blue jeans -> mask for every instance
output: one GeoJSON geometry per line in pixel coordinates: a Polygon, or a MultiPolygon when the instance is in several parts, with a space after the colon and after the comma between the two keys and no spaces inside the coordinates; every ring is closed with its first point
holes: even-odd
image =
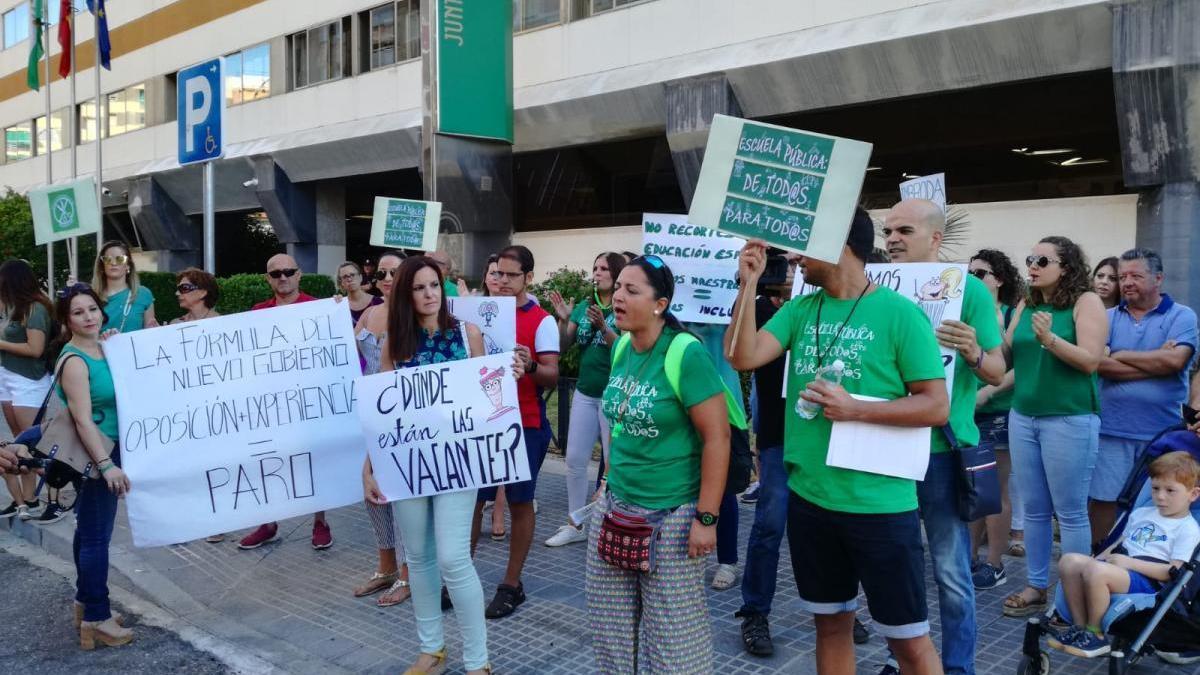
{"type": "Polygon", "coordinates": [[[759,496],[755,510],[755,515],[747,547],[747,558],[742,580],[743,613],[769,614],[776,588],[779,555],[782,539],[786,531],[788,512],[788,495],[787,476],[783,461],[783,447],[777,446],[759,450],[759,496]]]}
{"type": "Polygon", "coordinates": [[[1098,450],[1100,419],[1094,414],[1059,416],[1029,417],[1014,410],[1010,412],[1009,433],[1014,475],[1025,506],[1024,522],[1029,587],[1047,589],[1052,546],[1051,513],[1055,513],[1059,520],[1062,553],[1091,554],[1091,534],[1088,513],[1088,496],[1098,450]]]}
{"type": "Polygon", "coordinates": [[[917,484],[920,514],[924,523],[938,594],[942,633],[941,655],[945,672],[972,675],[974,671],[976,644],[975,596],[970,567],[970,540],[968,526],[957,514],[957,500],[958,462],[953,452],[932,454],[925,479],[917,484]]]}
{"type": "MultiPolygon", "coordinates": [[[[103,621],[111,618],[111,613],[107,583],[109,560],[109,548],[115,521],[118,498],[108,488],[104,479],[83,479],[76,501],[75,508],[77,522],[73,540],[73,554],[77,575],[75,600],[83,604],[85,621],[103,621]]],[[[115,447],[111,458],[119,465],[119,451],[115,447]]]]}

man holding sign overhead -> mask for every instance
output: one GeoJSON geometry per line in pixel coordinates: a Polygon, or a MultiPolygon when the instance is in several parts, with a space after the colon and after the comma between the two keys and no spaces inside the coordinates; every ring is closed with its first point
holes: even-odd
{"type": "MultiPolygon", "coordinates": [[[[751,240],[740,254],[739,269],[740,286],[733,324],[726,338],[731,363],[740,370],[759,368],[790,351],[791,361],[786,406],[784,457],[790,492],[788,532],[795,579],[802,604],[815,614],[817,668],[823,674],[854,672],[853,622],[859,583],[865,591],[872,616],[900,660],[905,673],[941,673],[941,665],[930,637],[924,580],[924,567],[915,481],[888,475],[888,465],[872,473],[830,466],[827,458],[834,422],[864,422],[884,428],[939,426],[947,421],[948,406],[943,369],[937,345],[924,314],[914,303],[889,289],[868,282],[863,263],[873,250],[874,227],[867,213],[857,208],[837,264],[805,256],[800,261],[805,280],[821,290],[789,301],[760,331],[755,332],[754,292],[765,267],[765,244],[751,240]],[[815,381],[817,372],[839,360],[844,384],[815,381]],[[794,412],[802,399],[821,408],[811,419],[794,412]]],[[[928,447],[895,445],[890,454],[920,456],[928,447]]]]}

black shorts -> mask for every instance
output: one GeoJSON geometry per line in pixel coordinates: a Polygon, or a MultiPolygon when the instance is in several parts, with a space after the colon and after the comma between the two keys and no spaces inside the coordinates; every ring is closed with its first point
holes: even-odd
{"type": "Polygon", "coordinates": [[[828,615],[856,611],[859,584],[864,589],[871,617],[884,638],[905,639],[919,637],[929,632],[928,613],[924,575],[924,558],[919,517],[917,510],[891,514],[856,514],[826,510],[790,492],[788,522],[788,536],[794,576],[802,605],[814,614],[828,615]]]}

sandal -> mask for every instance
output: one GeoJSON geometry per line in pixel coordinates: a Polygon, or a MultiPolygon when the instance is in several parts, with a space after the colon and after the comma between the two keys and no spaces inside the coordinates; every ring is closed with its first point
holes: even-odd
{"type": "Polygon", "coordinates": [[[419,669],[416,664],[404,671],[404,675],[439,675],[445,672],[447,667],[446,660],[446,651],[444,647],[436,653],[428,654],[422,654],[422,656],[429,656],[433,658],[434,662],[432,666],[427,669],[419,669]]]}
{"type": "MultiPolygon", "coordinates": [[[[1016,618],[1022,618],[1045,612],[1048,604],[1048,589],[1033,589],[1037,594],[1037,599],[1029,600],[1022,595],[1023,591],[1011,594],[1004,600],[1002,611],[1005,616],[1016,618]]],[[[1028,587],[1024,590],[1032,589],[1028,587]]]]}
{"type": "Polygon", "coordinates": [[[512,614],[518,606],[525,602],[526,596],[523,590],[523,584],[519,583],[516,587],[505,584],[498,585],[495,596],[484,612],[487,619],[496,619],[506,617],[512,614]]]}
{"type": "Polygon", "coordinates": [[[376,571],[372,575],[365,583],[353,589],[354,597],[362,597],[372,595],[389,587],[397,580],[398,573],[383,573],[376,571]]]}
{"type": "Polygon", "coordinates": [[[391,586],[386,593],[379,598],[376,604],[380,607],[387,607],[401,604],[411,597],[411,592],[409,589],[409,581],[402,579],[397,579],[391,586]]]}
{"type": "Polygon", "coordinates": [[[494,531],[493,529],[490,536],[493,541],[504,541],[507,536],[507,530],[494,531]]]}
{"type": "Polygon", "coordinates": [[[1023,540],[1010,540],[1009,547],[1005,553],[1011,557],[1025,557],[1026,551],[1023,540]]]}

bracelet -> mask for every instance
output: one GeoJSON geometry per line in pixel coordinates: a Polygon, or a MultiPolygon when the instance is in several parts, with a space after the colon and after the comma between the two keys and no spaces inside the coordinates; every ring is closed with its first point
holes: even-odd
{"type": "Polygon", "coordinates": [[[985,356],[984,350],[980,346],[980,353],[978,357],[975,361],[971,366],[972,370],[978,370],[982,366],[985,356]]]}
{"type": "Polygon", "coordinates": [[[102,476],[106,474],[107,471],[115,467],[111,463],[107,466],[102,465],[98,465],[98,468],[102,476]]]}
{"type": "Polygon", "coordinates": [[[1058,339],[1057,334],[1052,334],[1052,338],[1049,344],[1045,344],[1041,345],[1042,349],[1051,350],[1056,343],[1058,339]]]}

